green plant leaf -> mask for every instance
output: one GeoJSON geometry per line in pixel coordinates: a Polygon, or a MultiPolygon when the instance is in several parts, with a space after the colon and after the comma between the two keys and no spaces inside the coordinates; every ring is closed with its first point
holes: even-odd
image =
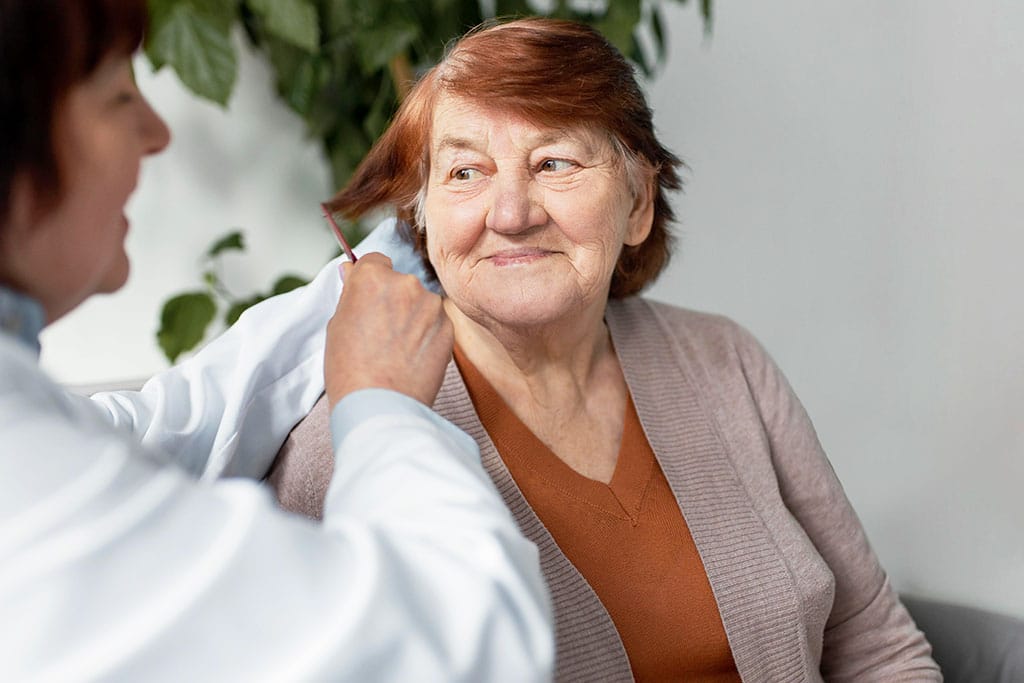
{"type": "Polygon", "coordinates": [[[633,46],[635,26],[641,21],[641,3],[637,0],[610,0],[604,18],[595,24],[614,46],[625,55],[629,55],[633,46]]]}
{"type": "Polygon", "coordinates": [[[368,141],[364,139],[362,130],[349,119],[340,119],[337,123],[338,129],[337,134],[325,140],[325,147],[331,166],[333,179],[336,186],[343,187],[358,164],[368,151],[370,146],[368,141]]]}
{"type": "Polygon", "coordinates": [[[256,294],[249,298],[233,302],[227,311],[224,320],[227,326],[233,325],[244,312],[249,308],[263,301],[268,297],[262,294],[256,294]]]}
{"type": "Polygon", "coordinates": [[[228,326],[232,326],[247,309],[273,296],[284,293],[308,284],[308,280],[295,275],[283,275],[274,284],[270,294],[256,294],[248,298],[232,302],[225,314],[224,321],[228,326]]]}
{"type": "Polygon", "coordinates": [[[274,284],[272,290],[272,296],[286,293],[304,285],[308,284],[308,280],[295,275],[283,275],[274,284]]]}
{"type": "Polygon", "coordinates": [[[710,35],[713,27],[713,13],[712,0],[701,0],[701,12],[704,23],[705,34],[710,35]]]}
{"type": "Polygon", "coordinates": [[[442,16],[446,15],[454,11],[458,11],[458,7],[453,7],[458,4],[458,0],[433,0],[432,5],[433,13],[442,16]]]}
{"type": "Polygon", "coordinates": [[[245,247],[243,235],[240,231],[234,231],[222,237],[212,244],[207,253],[207,257],[213,258],[226,251],[233,250],[245,251],[245,247]]]}
{"type": "Polygon", "coordinates": [[[154,0],[158,2],[168,2],[172,4],[187,4],[192,6],[198,13],[202,15],[222,32],[228,32],[239,17],[239,0],[154,0]]]}
{"type": "Polygon", "coordinates": [[[319,21],[316,8],[307,0],[248,0],[247,4],[254,13],[263,19],[265,29],[268,33],[310,53],[316,52],[319,46],[320,38],[319,21]]]}
{"type": "Polygon", "coordinates": [[[655,45],[658,63],[663,64],[667,56],[667,44],[662,15],[660,6],[656,6],[652,9],[651,18],[651,25],[653,41],[655,45]]]}
{"type": "Polygon", "coordinates": [[[330,67],[322,53],[311,54],[280,40],[269,38],[265,44],[265,49],[275,72],[278,91],[292,109],[305,118],[312,110],[322,88],[330,77],[330,67]]]}
{"type": "Polygon", "coordinates": [[[527,0],[496,0],[495,5],[495,16],[503,17],[522,16],[535,13],[527,0]]]}
{"type": "Polygon", "coordinates": [[[221,15],[210,10],[202,11],[201,7],[221,7],[213,2],[197,3],[182,1],[163,0],[153,4],[158,7],[147,38],[146,51],[155,67],[170,64],[183,83],[194,93],[226,107],[237,76],[237,59],[230,35],[230,21],[226,23],[221,15]]]}
{"type": "Polygon", "coordinates": [[[363,129],[370,140],[376,140],[384,131],[390,118],[396,97],[391,78],[381,78],[379,91],[363,121],[363,129]]]}
{"type": "Polygon", "coordinates": [[[299,65],[292,79],[287,83],[281,82],[287,89],[281,92],[293,110],[301,115],[305,115],[311,110],[317,94],[322,83],[317,57],[310,57],[299,65]]]}
{"type": "Polygon", "coordinates": [[[359,32],[355,38],[359,54],[360,63],[365,73],[372,73],[386,66],[389,60],[395,55],[407,49],[418,37],[419,29],[415,24],[407,23],[397,23],[359,32]]]}
{"type": "Polygon", "coordinates": [[[320,5],[322,13],[322,31],[331,38],[339,37],[349,33],[357,27],[357,17],[360,9],[359,4],[366,0],[321,0],[320,5]]]}
{"type": "Polygon", "coordinates": [[[193,349],[202,341],[209,325],[216,313],[216,305],[209,293],[203,292],[190,292],[174,296],[164,304],[161,314],[161,321],[157,336],[158,343],[168,360],[173,363],[183,352],[193,349]]]}

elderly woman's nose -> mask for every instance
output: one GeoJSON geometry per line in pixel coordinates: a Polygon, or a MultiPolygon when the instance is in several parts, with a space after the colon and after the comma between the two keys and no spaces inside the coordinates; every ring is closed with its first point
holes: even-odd
{"type": "Polygon", "coordinates": [[[530,229],[545,222],[546,216],[536,191],[530,182],[518,180],[499,181],[494,184],[492,201],[487,218],[487,228],[499,232],[514,233],[530,229]]]}

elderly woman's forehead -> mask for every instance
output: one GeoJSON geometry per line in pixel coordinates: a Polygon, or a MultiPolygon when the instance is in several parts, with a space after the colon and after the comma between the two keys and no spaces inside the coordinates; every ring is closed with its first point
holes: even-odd
{"type": "Polygon", "coordinates": [[[527,116],[504,108],[499,104],[481,103],[461,98],[448,96],[440,98],[434,108],[429,147],[434,150],[454,144],[459,145],[473,138],[486,138],[492,127],[510,125],[525,128],[530,142],[548,144],[564,140],[571,140],[583,143],[596,150],[610,145],[609,135],[595,126],[583,123],[554,125],[531,119],[527,116]]]}

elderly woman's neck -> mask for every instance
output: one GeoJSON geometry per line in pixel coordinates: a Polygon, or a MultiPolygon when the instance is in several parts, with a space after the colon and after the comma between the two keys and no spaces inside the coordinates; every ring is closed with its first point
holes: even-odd
{"type": "Polygon", "coordinates": [[[569,320],[530,326],[503,325],[495,321],[476,321],[462,312],[449,301],[446,306],[454,325],[456,342],[471,362],[493,383],[518,380],[540,387],[555,386],[568,380],[582,388],[588,383],[604,360],[615,355],[603,319],[603,310],[594,310],[569,320]]]}

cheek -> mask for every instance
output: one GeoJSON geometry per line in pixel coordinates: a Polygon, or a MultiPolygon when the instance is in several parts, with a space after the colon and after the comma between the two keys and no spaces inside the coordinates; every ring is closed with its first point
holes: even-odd
{"type": "Polygon", "coordinates": [[[76,211],[80,219],[95,222],[95,231],[107,231],[112,223],[116,223],[114,234],[119,232],[121,219],[137,178],[137,166],[133,165],[129,159],[122,162],[111,163],[109,167],[98,169],[91,173],[80,175],[75,182],[75,197],[76,211]]]}
{"type": "Polygon", "coordinates": [[[428,201],[425,206],[428,254],[435,268],[443,266],[445,262],[458,261],[470,254],[476,246],[483,231],[484,221],[475,208],[466,204],[453,204],[440,201],[432,202],[428,201]]]}
{"type": "Polygon", "coordinates": [[[591,258],[615,261],[625,239],[628,226],[628,210],[624,210],[620,201],[589,202],[583,201],[569,204],[559,208],[558,215],[568,219],[558,221],[562,232],[568,240],[577,245],[591,258]]]}

